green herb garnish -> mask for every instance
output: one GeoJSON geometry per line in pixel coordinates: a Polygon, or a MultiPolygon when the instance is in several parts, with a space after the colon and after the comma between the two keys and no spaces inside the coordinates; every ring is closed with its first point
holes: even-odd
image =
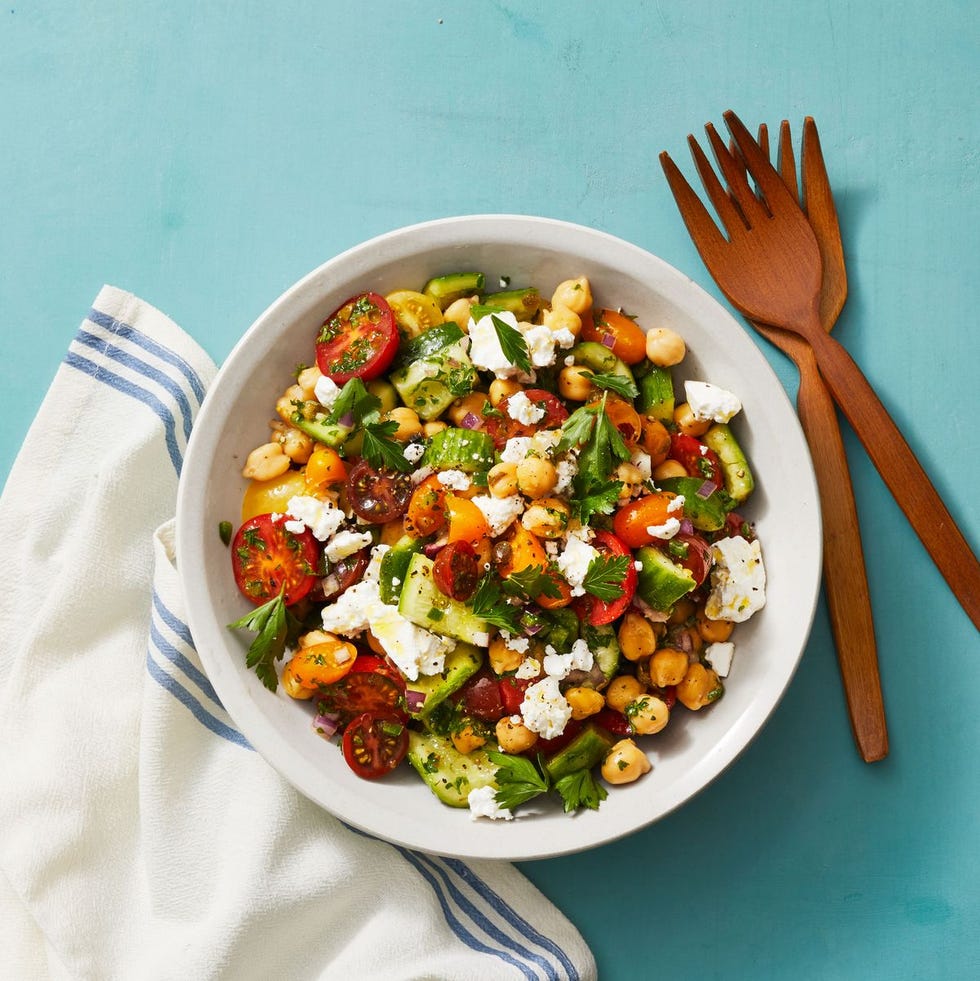
{"type": "Polygon", "coordinates": [[[398,423],[392,420],[385,422],[376,422],[366,423],[363,427],[362,455],[376,470],[385,467],[403,472],[407,472],[413,469],[413,465],[404,455],[404,445],[391,438],[398,428],[398,423]]]}
{"type": "Polygon", "coordinates": [[[530,357],[526,341],[521,333],[516,329],[508,324],[495,314],[491,314],[491,319],[504,357],[526,375],[531,373],[530,357]]]}
{"type": "Polygon", "coordinates": [[[598,388],[612,391],[617,394],[629,399],[635,399],[639,393],[635,384],[632,380],[621,375],[601,373],[589,373],[587,377],[592,384],[598,388]]]}
{"type": "Polygon", "coordinates": [[[473,613],[491,625],[515,635],[520,632],[518,620],[519,610],[504,599],[499,581],[493,575],[488,573],[481,578],[471,601],[473,613]]]}
{"type": "Polygon", "coordinates": [[[585,590],[603,601],[609,601],[617,599],[623,595],[622,584],[626,577],[628,563],[632,561],[631,556],[624,555],[616,556],[599,555],[591,561],[582,582],[582,586],[585,590]]]}
{"type": "Polygon", "coordinates": [[[230,521],[225,520],[220,522],[218,528],[219,536],[223,544],[227,546],[230,544],[232,536],[233,526],[230,521]]]}
{"type": "Polygon", "coordinates": [[[275,693],[279,684],[274,663],[284,655],[287,640],[299,629],[299,621],[285,608],[283,589],[278,596],[248,613],[238,620],[228,625],[229,629],[246,629],[257,633],[246,655],[246,666],[254,670],[266,688],[275,693]]]}
{"type": "Polygon", "coordinates": [[[607,798],[608,794],[605,788],[596,781],[591,771],[583,769],[569,774],[556,781],[554,788],[563,799],[565,812],[569,813],[583,807],[594,810],[598,809],[600,803],[607,798]]]}
{"type": "Polygon", "coordinates": [[[495,776],[498,789],[495,795],[496,802],[502,807],[512,809],[550,790],[550,781],[544,769],[525,757],[508,755],[500,752],[490,751],[487,758],[498,767],[495,776]]]}

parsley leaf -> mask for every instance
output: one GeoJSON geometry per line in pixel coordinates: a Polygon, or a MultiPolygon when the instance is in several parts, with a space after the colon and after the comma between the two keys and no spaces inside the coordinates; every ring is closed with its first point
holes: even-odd
{"type": "Polygon", "coordinates": [[[487,758],[498,767],[494,776],[499,789],[494,798],[501,807],[512,809],[550,789],[550,783],[546,773],[527,758],[490,751],[487,758]]]}
{"type": "Polygon", "coordinates": [[[591,513],[609,513],[614,503],[611,493],[611,485],[618,482],[609,480],[616,464],[630,459],[630,453],[620,433],[605,412],[605,395],[603,399],[598,408],[596,422],[590,437],[579,455],[579,468],[573,482],[581,522],[587,523],[591,513]]]}
{"type": "Polygon", "coordinates": [[[268,690],[275,692],[279,686],[274,663],[284,655],[287,640],[298,630],[299,622],[285,607],[282,590],[278,596],[248,613],[238,620],[228,625],[229,629],[246,629],[257,633],[246,655],[246,666],[253,670],[268,690]]]}
{"type": "Polygon", "coordinates": [[[623,484],[621,481],[612,481],[604,486],[585,494],[580,495],[570,502],[575,515],[582,524],[588,524],[593,514],[611,514],[617,505],[623,484]]]}
{"type": "Polygon", "coordinates": [[[527,344],[522,334],[516,329],[508,324],[495,314],[491,314],[491,319],[504,357],[525,374],[531,374],[531,364],[527,344]]]}
{"type": "Polygon", "coordinates": [[[527,599],[534,599],[543,594],[547,597],[560,600],[562,594],[559,588],[546,568],[540,565],[532,565],[512,573],[502,580],[502,589],[506,594],[527,599]]]}
{"type": "Polygon", "coordinates": [[[481,578],[471,601],[473,613],[491,625],[507,631],[513,635],[521,632],[518,621],[519,611],[504,599],[499,582],[494,576],[488,573],[481,578]]]}
{"type": "Polygon", "coordinates": [[[591,771],[583,769],[568,774],[556,781],[554,788],[561,796],[563,800],[565,813],[569,813],[583,807],[595,810],[608,795],[606,789],[596,781],[591,771]]]}
{"type": "Polygon", "coordinates": [[[591,383],[598,388],[610,390],[628,399],[635,399],[639,393],[636,385],[632,380],[621,375],[601,373],[593,373],[588,376],[591,383]]]}
{"type": "Polygon", "coordinates": [[[397,422],[391,420],[386,422],[375,422],[364,424],[363,431],[362,456],[376,469],[384,467],[408,473],[414,466],[404,455],[404,445],[391,438],[398,428],[397,422]]]}
{"type": "Polygon", "coordinates": [[[584,444],[588,441],[592,433],[594,422],[598,411],[596,407],[583,406],[574,411],[562,425],[562,435],[559,442],[555,448],[555,453],[561,453],[584,444]]]}
{"type": "Polygon", "coordinates": [[[616,556],[598,555],[590,563],[582,582],[582,586],[585,590],[603,601],[609,601],[617,599],[623,595],[622,584],[626,577],[628,563],[632,561],[631,556],[625,555],[616,556]]]}
{"type": "Polygon", "coordinates": [[[328,417],[329,422],[336,423],[342,418],[348,415],[352,417],[354,425],[377,418],[381,403],[379,398],[369,392],[360,378],[354,377],[345,383],[334,402],[328,417]]]}

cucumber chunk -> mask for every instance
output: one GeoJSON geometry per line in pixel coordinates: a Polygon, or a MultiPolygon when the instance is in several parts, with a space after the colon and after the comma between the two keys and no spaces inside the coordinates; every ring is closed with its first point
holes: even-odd
{"type": "Polygon", "coordinates": [[[494,442],[488,434],[481,431],[452,428],[448,428],[433,435],[419,466],[430,466],[438,470],[455,469],[468,473],[489,470],[494,464],[494,442]]]}
{"type": "Polygon", "coordinates": [[[396,604],[400,596],[402,586],[406,580],[409,565],[412,555],[421,552],[424,544],[423,540],[406,535],[383,554],[379,570],[379,590],[382,601],[387,604],[396,604]]]}
{"type": "MultiPolygon", "coordinates": [[[[420,419],[428,421],[436,418],[456,399],[472,392],[477,380],[476,371],[464,348],[464,342],[459,340],[429,355],[415,360],[390,374],[390,379],[406,406],[416,411],[420,419]]],[[[455,330],[459,331],[458,325],[450,324],[455,330]]]]}
{"type": "Polygon", "coordinates": [[[422,675],[417,680],[405,682],[407,690],[423,694],[425,699],[417,712],[412,714],[425,722],[435,709],[450,696],[461,688],[465,682],[477,672],[482,665],[484,658],[481,650],[473,645],[461,643],[446,656],[444,671],[436,675],[422,675]]]}
{"type": "Polygon", "coordinates": [[[427,731],[421,732],[409,731],[408,760],[437,797],[448,806],[462,808],[468,806],[468,796],[471,791],[486,786],[495,786],[496,765],[489,760],[488,751],[496,749],[494,745],[474,750],[464,755],[457,750],[449,738],[427,731]]]}
{"type": "MultiPolygon", "coordinates": [[[[496,312],[505,311],[513,313],[519,321],[531,321],[545,303],[535,287],[526,288],[502,291],[481,296],[479,306],[473,309],[483,309],[481,316],[488,312],[496,312]]],[[[477,315],[473,313],[474,319],[480,319],[477,315]]]]}
{"type": "Polygon", "coordinates": [[[675,399],[672,376],[669,368],[652,365],[639,380],[639,395],[635,405],[641,414],[652,416],[663,424],[672,423],[675,405],[675,399]]]}
{"type": "Polygon", "coordinates": [[[464,334],[460,327],[454,322],[448,322],[425,330],[400,348],[396,362],[396,367],[400,367],[423,358],[431,357],[443,349],[457,342],[463,338],[464,334]]]}
{"type": "Polygon", "coordinates": [[[588,724],[569,744],[544,761],[544,766],[552,781],[556,782],[564,777],[581,770],[590,770],[602,760],[615,743],[614,737],[606,731],[594,725],[588,724]]]}
{"type": "Polygon", "coordinates": [[[595,664],[602,672],[607,682],[611,680],[616,674],[620,663],[620,649],[616,632],[612,625],[602,625],[594,626],[587,623],[582,623],[582,635],[593,655],[595,664]]]}
{"type": "Polygon", "coordinates": [[[676,601],[695,588],[696,584],[692,572],[675,563],[661,550],[652,546],[645,546],[636,551],[636,558],[642,566],[638,576],[637,595],[653,609],[662,612],[669,612],[676,601]]]}
{"type": "Polygon", "coordinates": [[[485,285],[485,275],[481,272],[458,272],[433,278],[428,281],[424,287],[422,292],[436,300],[443,311],[456,300],[462,297],[481,293],[485,285]]]}
{"type": "Polygon", "coordinates": [[[574,345],[569,353],[574,358],[575,362],[588,368],[597,373],[617,375],[629,380],[635,384],[633,373],[627,365],[613,354],[611,350],[598,342],[588,341],[574,345]]]}
{"type": "Polygon", "coordinates": [[[716,489],[706,499],[699,496],[698,491],[704,484],[704,479],[697,477],[673,477],[660,479],[657,484],[660,489],[684,496],[684,513],[696,529],[704,531],[716,531],[724,526],[727,514],[724,497],[716,489]]]}
{"type": "Polygon", "coordinates": [[[437,634],[485,648],[489,643],[487,622],[474,614],[470,608],[442,593],[435,584],[432,577],[433,561],[420,552],[411,556],[401,590],[398,608],[401,615],[415,624],[437,634]]]}
{"type": "Polygon", "coordinates": [[[722,465],[726,491],[736,504],[744,502],[754,490],[755,482],[746,457],[727,424],[716,423],[709,428],[702,438],[706,445],[717,454],[722,465]]]}

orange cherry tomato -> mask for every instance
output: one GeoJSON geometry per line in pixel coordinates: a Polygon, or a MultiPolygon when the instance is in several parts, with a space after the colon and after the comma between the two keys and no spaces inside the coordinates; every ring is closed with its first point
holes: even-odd
{"type": "Polygon", "coordinates": [[[583,322],[582,339],[610,345],[613,354],[628,365],[637,364],[646,357],[646,334],[633,320],[618,311],[607,309],[593,310],[592,318],[583,322]],[[611,343],[603,340],[611,336],[611,343]]]}
{"type": "Polygon", "coordinates": [[[568,606],[572,601],[572,595],[571,588],[564,578],[556,573],[552,572],[548,574],[560,593],[560,597],[551,597],[541,592],[536,598],[537,604],[544,609],[548,610],[561,608],[568,606]]]}
{"type": "Polygon", "coordinates": [[[445,506],[448,519],[448,542],[465,541],[477,550],[489,536],[489,528],[485,517],[479,507],[471,501],[448,492],[445,496],[445,506]]]}
{"type": "Polygon", "coordinates": [[[347,675],[353,667],[357,656],[357,651],[354,645],[337,640],[332,640],[309,646],[298,651],[286,665],[284,673],[288,672],[291,681],[301,689],[315,690],[321,686],[334,683],[347,675]]]}
{"type": "Polygon", "coordinates": [[[606,395],[605,412],[607,416],[623,437],[626,442],[632,446],[636,445],[642,434],[642,419],[632,404],[618,397],[606,395]]]}
{"type": "Polygon", "coordinates": [[[671,517],[682,518],[684,513],[675,514],[669,511],[670,504],[676,495],[665,492],[659,492],[638,498],[627,503],[616,512],[613,521],[613,532],[627,546],[634,549],[648,545],[659,539],[646,530],[652,526],[662,526],[671,517]]]}
{"type": "Polygon", "coordinates": [[[331,447],[320,445],[315,448],[308,461],[305,470],[305,480],[308,489],[314,493],[323,491],[329,486],[345,482],[347,478],[347,469],[344,462],[336,450],[331,447]]]}
{"type": "Polygon", "coordinates": [[[405,530],[409,534],[419,538],[438,533],[446,527],[447,519],[445,500],[446,496],[446,488],[438,479],[437,474],[432,474],[421,482],[412,493],[404,519],[405,530]]]}
{"type": "Polygon", "coordinates": [[[498,571],[502,578],[533,566],[547,568],[548,560],[543,544],[535,535],[518,522],[514,523],[512,530],[504,538],[510,550],[508,558],[498,565],[498,571]]]}

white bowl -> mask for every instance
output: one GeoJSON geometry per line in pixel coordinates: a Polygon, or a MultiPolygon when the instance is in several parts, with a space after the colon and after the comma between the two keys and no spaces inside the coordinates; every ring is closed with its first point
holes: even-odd
{"type": "Polygon", "coordinates": [[[760,731],[789,684],[808,636],[819,587],[821,544],[818,498],[810,457],[793,408],[774,373],[740,324],[686,276],[640,248],[586,227],[535,217],[486,215],[444,219],[401,229],[362,244],[329,261],[292,286],[259,317],[234,348],[211,387],[195,425],[182,472],[177,513],[177,550],[191,631],[205,669],[227,711],[258,752],[304,795],[353,826],[398,844],[445,855],[519,860],[559,855],[597,846],[646,826],[684,803],[721,773],[760,731]],[[244,654],[252,635],[227,629],[247,608],[233,582],[228,551],[216,534],[220,520],[238,521],[245,483],[239,474],[247,452],[266,439],[274,400],[284,389],[297,363],[311,360],[314,335],[324,318],[351,295],[369,289],[383,294],[400,287],[418,289],[433,275],[465,269],[482,269],[490,285],[506,275],[513,286],[536,285],[546,296],[563,279],[586,274],[600,303],[624,307],[645,327],[669,326],[689,344],[682,377],[709,381],[737,393],[745,405],[736,430],[753,466],[757,487],[746,513],[757,525],[769,578],[767,607],[735,631],[736,655],[723,699],[698,714],[678,711],[662,734],[645,740],[654,769],[633,785],[612,789],[600,809],[567,817],[558,806],[523,807],[514,821],[471,820],[468,810],[444,807],[406,765],[387,779],[367,782],[351,774],[338,750],[312,732],[310,705],[267,691],[245,665],[244,654]]]}

